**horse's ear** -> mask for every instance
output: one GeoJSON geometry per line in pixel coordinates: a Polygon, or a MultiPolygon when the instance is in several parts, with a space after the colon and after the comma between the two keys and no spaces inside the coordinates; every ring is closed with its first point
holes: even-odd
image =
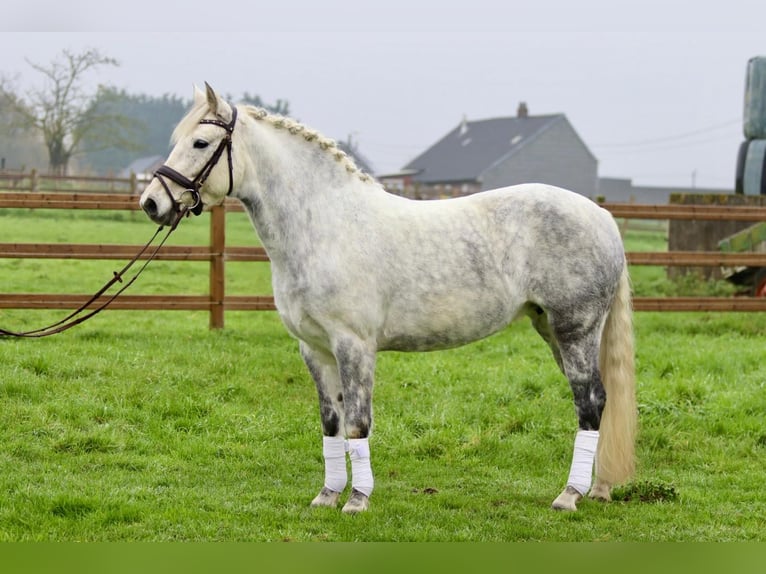
{"type": "Polygon", "coordinates": [[[230,121],[233,115],[232,105],[224,99],[219,97],[208,83],[205,81],[207,103],[212,113],[225,121],[230,121]]]}
{"type": "Polygon", "coordinates": [[[206,92],[206,96],[207,100],[210,110],[213,114],[218,114],[218,106],[219,100],[217,95],[209,84],[205,81],[206,92]]]}
{"type": "Polygon", "coordinates": [[[193,86],[193,101],[195,106],[200,105],[206,101],[206,95],[195,83],[193,86]]]}

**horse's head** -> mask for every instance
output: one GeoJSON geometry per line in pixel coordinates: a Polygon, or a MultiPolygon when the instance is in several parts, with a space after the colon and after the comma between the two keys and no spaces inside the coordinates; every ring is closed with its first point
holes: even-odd
{"type": "Polygon", "coordinates": [[[173,224],[182,215],[189,211],[198,215],[205,205],[218,205],[230,194],[235,184],[236,175],[232,157],[232,137],[237,119],[237,110],[216,94],[210,86],[206,84],[206,93],[195,87],[194,107],[181,121],[173,134],[174,146],[165,164],[155,172],[154,177],[141,195],[140,205],[152,220],[162,225],[173,224]]]}

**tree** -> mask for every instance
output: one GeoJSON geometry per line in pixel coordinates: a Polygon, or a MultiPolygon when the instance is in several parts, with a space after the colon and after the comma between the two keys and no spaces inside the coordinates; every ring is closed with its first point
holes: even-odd
{"type": "Polygon", "coordinates": [[[114,130],[119,130],[123,140],[130,141],[132,145],[112,146],[108,148],[99,145],[98,139],[103,133],[89,134],[83,139],[82,148],[84,155],[82,162],[98,173],[116,173],[128,166],[131,162],[143,156],[166,156],[170,149],[170,135],[176,125],[184,115],[188,107],[188,103],[178,97],[166,94],[160,97],[141,94],[137,95],[130,94],[123,90],[109,89],[101,92],[95,105],[100,114],[109,114],[122,120],[119,124],[114,125],[114,130]]]}
{"type": "Polygon", "coordinates": [[[45,150],[41,139],[37,133],[20,127],[20,123],[16,121],[15,109],[10,105],[9,84],[4,78],[0,77],[0,169],[23,169],[29,166],[41,166],[45,164],[47,154],[45,150]]]}
{"type": "MultiPolygon", "coordinates": [[[[122,136],[136,144],[131,147],[124,146],[98,149],[97,142],[92,141],[96,134],[89,135],[83,139],[81,146],[84,153],[83,163],[95,171],[101,173],[116,173],[127,167],[134,160],[148,156],[166,156],[170,150],[170,135],[177,124],[187,112],[192,102],[171,94],[166,94],[160,97],[144,94],[131,94],[123,90],[103,89],[94,105],[100,113],[122,118],[123,122],[113,128],[123,130],[122,136]]],[[[287,100],[278,99],[275,104],[267,104],[257,95],[252,95],[246,92],[241,99],[227,95],[228,101],[255,105],[265,108],[271,112],[283,115],[289,114],[289,104],[287,100]]]]}
{"type": "MultiPolygon", "coordinates": [[[[243,103],[248,104],[267,109],[269,112],[284,116],[290,115],[289,101],[279,98],[275,104],[267,104],[257,95],[252,95],[246,91],[240,101],[243,103]]],[[[233,100],[230,96],[228,99],[233,100]]]]}
{"type": "Polygon", "coordinates": [[[82,151],[80,147],[86,135],[91,143],[102,148],[117,145],[131,145],[124,129],[115,129],[124,119],[101,106],[95,104],[111,94],[110,89],[101,85],[89,91],[84,81],[87,74],[99,67],[118,64],[114,59],[104,56],[93,48],[81,53],[74,53],[64,49],[61,56],[45,66],[28,61],[31,67],[44,77],[44,85],[23,95],[11,88],[8,80],[3,80],[0,95],[3,99],[3,108],[11,110],[13,118],[10,122],[18,128],[35,130],[41,135],[48,153],[49,171],[54,174],[66,174],[70,160],[74,154],[82,151]]]}

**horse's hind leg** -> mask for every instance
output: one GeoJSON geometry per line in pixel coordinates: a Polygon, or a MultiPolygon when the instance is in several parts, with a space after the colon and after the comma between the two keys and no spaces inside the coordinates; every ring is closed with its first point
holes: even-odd
{"type": "Polygon", "coordinates": [[[551,320],[551,325],[560,357],[560,364],[569,381],[578,418],[578,431],[575,439],[572,462],[566,488],[554,501],[552,505],[554,509],[565,510],[576,510],[576,504],[590,489],[592,482],[594,461],[599,438],[600,421],[606,400],[606,395],[599,371],[599,349],[603,322],[597,315],[586,320],[571,321],[567,322],[551,320]]]}
{"type": "Polygon", "coordinates": [[[536,331],[549,346],[558,366],[563,374],[564,370],[560,351],[546,314],[543,309],[536,305],[532,305],[527,312],[532,324],[536,331]]]}
{"type": "Polygon", "coordinates": [[[328,506],[335,507],[347,483],[346,458],[346,445],[343,432],[343,398],[338,367],[334,357],[330,354],[314,350],[304,343],[300,343],[301,354],[317,387],[323,438],[323,454],[325,465],[325,475],[324,484],[318,495],[311,501],[311,506],[318,507],[328,506]]]}

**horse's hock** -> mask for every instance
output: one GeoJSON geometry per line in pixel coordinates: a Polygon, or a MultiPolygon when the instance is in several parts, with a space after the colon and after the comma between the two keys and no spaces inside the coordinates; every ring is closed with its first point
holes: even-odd
{"type": "MultiPolygon", "coordinates": [[[[673,219],[669,221],[668,251],[719,251],[719,241],[752,225],[753,221],[699,220],[673,219]]],[[[735,194],[671,194],[669,204],[684,205],[713,205],[736,206],[766,206],[766,196],[754,196],[735,194]]],[[[698,274],[707,279],[722,279],[721,267],[705,266],[707,267],[671,266],[668,269],[668,277],[675,278],[690,273],[698,274]]]]}

